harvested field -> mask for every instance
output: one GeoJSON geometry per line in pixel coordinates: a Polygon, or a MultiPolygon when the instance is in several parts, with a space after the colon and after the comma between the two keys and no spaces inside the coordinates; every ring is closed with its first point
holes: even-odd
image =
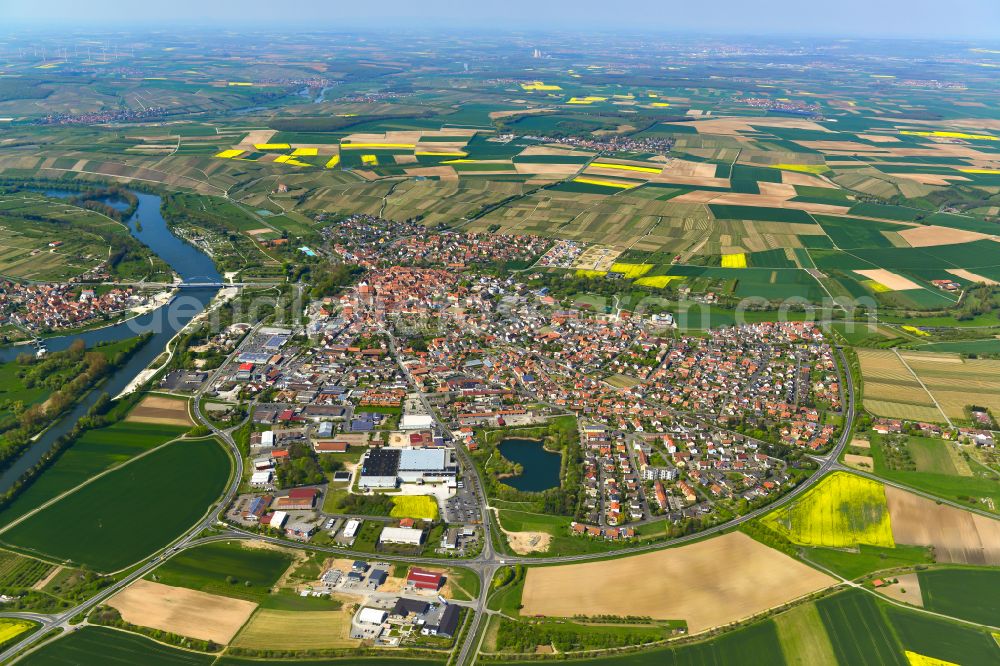
{"type": "Polygon", "coordinates": [[[885,269],[867,269],[863,270],[854,270],[853,272],[866,278],[872,280],[884,286],[893,291],[898,291],[914,289],[922,289],[922,287],[903,276],[891,272],[885,269]]]}
{"type": "Polygon", "coordinates": [[[853,454],[845,454],[844,459],[845,464],[851,467],[868,471],[872,471],[874,468],[874,461],[872,457],[853,454]]]}
{"type": "Polygon", "coordinates": [[[988,235],[976,232],[932,225],[908,228],[897,232],[903,239],[913,247],[930,247],[970,242],[978,240],[989,239],[988,235]]]}
{"type": "Polygon", "coordinates": [[[782,171],[782,182],[787,184],[794,185],[812,186],[836,189],[837,186],[822,178],[811,174],[791,171],[782,171]]]}
{"type": "MultiPolygon", "coordinates": [[[[817,132],[832,133],[829,129],[815,122],[803,119],[770,117],[740,118],[733,117],[705,120],[694,123],[682,123],[688,126],[692,126],[701,134],[736,135],[747,132],[754,132],[753,126],[766,127],[780,127],[794,129],[799,129],[817,132]]],[[[677,123],[663,123],[668,126],[677,123]]]]}
{"type": "Polygon", "coordinates": [[[902,544],[934,547],[937,562],[996,566],[1000,565],[1000,521],[975,514],[930,500],[891,486],[885,486],[885,492],[891,518],[893,537],[896,542],[902,544]]]}
{"type": "Polygon", "coordinates": [[[923,607],[923,601],[918,574],[913,573],[896,576],[898,582],[882,588],[878,591],[893,599],[919,607],[923,607]]]}
{"type": "Polygon", "coordinates": [[[522,615],[543,615],[569,617],[576,615],[644,615],[659,619],[685,619],[692,634],[745,618],[834,584],[834,579],[754,540],[739,531],[686,546],[607,561],[528,569],[522,600],[522,615]],[[636,580],[644,581],[643,585],[635,585],[636,580]],[[677,585],[684,580],[682,591],[677,585]],[[591,580],[595,584],[580,584],[591,580]],[[620,594],[626,588],[630,594],[620,594]]]}
{"type": "Polygon", "coordinates": [[[298,650],[322,649],[352,647],[360,645],[361,641],[350,639],[351,614],[347,610],[327,611],[289,611],[262,609],[255,614],[231,644],[235,647],[251,649],[298,650]]]}
{"type": "Polygon", "coordinates": [[[254,602],[224,597],[184,588],[173,587],[146,580],[139,580],[110,599],[107,604],[118,610],[125,621],[141,626],[149,627],[197,639],[213,641],[220,644],[228,644],[251,615],[257,606],[254,602]]]}
{"type": "Polygon", "coordinates": [[[960,278],[973,282],[985,284],[993,286],[1000,284],[996,281],[982,276],[965,269],[946,269],[947,272],[960,278]]]}
{"type": "Polygon", "coordinates": [[[161,396],[149,395],[142,400],[129,414],[125,421],[134,422],[171,425],[193,425],[188,412],[188,401],[183,399],[174,399],[161,396]]]}
{"type": "Polygon", "coordinates": [[[867,449],[871,449],[871,444],[869,440],[857,439],[852,439],[849,445],[852,447],[862,448],[867,449]]]}

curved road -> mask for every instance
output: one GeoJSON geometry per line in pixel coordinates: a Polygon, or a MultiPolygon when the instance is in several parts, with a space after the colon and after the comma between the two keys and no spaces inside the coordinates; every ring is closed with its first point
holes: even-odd
{"type": "MultiPolygon", "coordinates": [[[[480,594],[476,600],[465,605],[475,610],[454,663],[462,666],[475,663],[477,642],[493,575],[499,567],[512,564],[551,564],[576,562],[622,556],[672,547],[733,529],[795,499],[831,471],[848,470],[837,461],[850,439],[856,406],[853,379],[842,348],[838,346],[837,351],[847,393],[844,429],[835,447],[827,455],[813,457],[820,464],[816,471],[796,487],[775,501],[732,520],[689,535],[635,547],[597,553],[548,557],[505,556],[494,552],[489,511],[483,485],[477,469],[461,446],[454,447],[464,469],[471,475],[480,503],[483,531],[483,551],[475,557],[463,560],[442,560],[438,558],[391,556],[384,559],[416,564],[462,566],[472,569],[480,577],[480,594]]],[[[235,461],[233,473],[226,491],[206,515],[182,537],[149,558],[138,568],[78,606],[57,614],[18,612],[0,613],[0,617],[29,619],[41,623],[42,629],[0,653],[0,662],[4,662],[36,643],[41,636],[56,628],[72,631],[71,619],[90,610],[117,592],[148,573],[180,551],[214,541],[240,539],[256,539],[280,545],[361,558],[371,558],[373,553],[340,548],[312,546],[229,527],[223,532],[205,537],[198,537],[204,530],[217,525],[219,516],[223,514],[235,497],[243,475],[243,458],[231,434],[244,423],[224,429],[217,428],[202,412],[200,402],[204,388],[192,398],[194,416],[228,446],[235,461]]],[[[870,474],[852,469],[849,471],[932,499],[991,517],[996,517],[983,511],[946,501],[870,474]]],[[[447,426],[440,422],[424,395],[420,394],[421,401],[443,431],[448,432],[447,426]]],[[[252,330],[231,354],[236,355],[253,334],[252,330]]],[[[395,339],[387,333],[391,351],[395,357],[395,339]]],[[[221,366],[203,386],[211,385],[221,366]]]]}

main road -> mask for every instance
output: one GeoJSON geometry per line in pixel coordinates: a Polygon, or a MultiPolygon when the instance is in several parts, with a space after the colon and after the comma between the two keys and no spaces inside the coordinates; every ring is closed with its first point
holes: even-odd
{"type": "MultiPolygon", "coordinates": [[[[402,562],[432,565],[462,565],[476,572],[480,580],[480,593],[475,601],[465,605],[473,610],[454,664],[464,666],[475,663],[480,625],[484,617],[492,578],[498,567],[515,564],[558,564],[629,555],[672,547],[731,530],[795,499],[831,471],[843,469],[837,460],[850,440],[856,407],[855,391],[851,371],[841,347],[836,347],[847,395],[843,429],[836,445],[825,456],[815,456],[818,467],[814,473],[776,501],[731,520],[693,534],[635,547],[597,553],[547,557],[507,556],[494,551],[489,508],[483,483],[474,464],[460,445],[454,447],[465,474],[473,483],[479,503],[483,530],[483,550],[473,558],[446,561],[436,558],[394,556],[388,559],[402,562]]],[[[243,457],[231,433],[243,424],[220,429],[202,413],[200,401],[203,392],[227,364],[222,365],[193,397],[192,410],[197,420],[228,446],[234,459],[233,473],[227,488],[218,501],[200,521],[176,541],[147,559],[143,564],[91,598],[73,608],[57,614],[23,613],[0,613],[0,617],[19,617],[41,623],[42,629],[0,653],[0,662],[5,662],[31,646],[52,629],[73,630],[72,619],[90,610],[136,580],[148,574],[165,560],[186,549],[214,541],[240,539],[256,539],[284,546],[368,559],[373,553],[340,548],[312,546],[261,535],[230,527],[212,535],[200,536],[206,529],[217,526],[222,516],[235,497],[243,476],[243,457]]],[[[442,432],[450,435],[447,425],[441,422],[427,398],[416,386],[407,369],[399,363],[422,404],[442,432]]],[[[394,335],[385,330],[393,357],[399,362],[394,335]]],[[[230,361],[253,336],[251,331],[230,355],[230,361]]]]}

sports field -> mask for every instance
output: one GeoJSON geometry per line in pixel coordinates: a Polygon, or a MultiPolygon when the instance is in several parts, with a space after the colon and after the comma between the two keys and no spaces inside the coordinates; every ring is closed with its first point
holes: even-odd
{"type": "Polygon", "coordinates": [[[108,474],[50,505],[2,535],[3,543],[54,558],[86,565],[98,571],[110,572],[123,568],[165,546],[198,520],[225,487],[231,467],[230,456],[215,439],[180,440],[108,474]]]}
{"type": "Polygon", "coordinates": [[[864,544],[892,548],[894,544],[883,486],[876,482],[844,472],[836,472],[827,476],[802,496],[790,504],[782,507],[761,519],[766,526],[782,534],[794,543],[807,546],[846,547],[864,544]]]}
{"type": "Polygon", "coordinates": [[[529,568],[522,597],[521,616],[540,615],[567,617],[578,615],[646,615],[659,619],[682,619],[687,621],[690,631],[695,633],[743,619],[831,585],[833,579],[753,540],[742,533],[735,532],[693,544],[614,560],[545,567],[529,568]],[[676,592],[679,580],[685,580],[683,595],[676,592]],[[635,585],[636,580],[644,581],[642,585],[635,585]],[[727,603],[717,603],[722,597],[727,603]]]}

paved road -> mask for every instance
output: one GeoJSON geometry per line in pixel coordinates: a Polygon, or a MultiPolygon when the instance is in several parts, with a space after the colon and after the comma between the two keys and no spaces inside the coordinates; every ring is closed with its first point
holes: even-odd
{"type": "MultiPolygon", "coordinates": [[[[843,372],[846,400],[845,427],[835,447],[826,455],[813,457],[820,464],[815,473],[776,501],[730,521],[693,534],[664,541],[606,552],[564,556],[540,557],[507,556],[494,551],[486,495],[476,467],[461,446],[454,447],[467,479],[472,481],[479,499],[483,531],[483,551],[475,557],[463,560],[443,560],[437,558],[394,556],[385,559],[415,564],[464,566],[476,572],[480,579],[480,593],[476,601],[463,604],[476,612],[459,648],[456,664],[464,666],[475,663],[480,624],[489,613],[485,608],[492,578],[498,567],[513,564],[550,564],[576,562],[651,551],[675,546],[733,529],[795,499],[831,471],[846,469],[837,461],[851,437],[850,424],[854,421],[856,402],[852,376],[842,349],[838,347],[837,352],[843,372]]],[[[200,403],[202,391],[213,383],[220,366],[194,397],[194,413],[198,421],[205,425],[231,449],[235,462],[234,473],[225,493],[200,522],[171,545],[151,557],[137,569],[78,606],[58,614],[20,613],[0,613],[0,617],[15,617],[33,620],[42,624],[42,630],[0,653],[0,662],[5,661],[33,644],[50,629],[61,628],[70,632],[74,627],[68,623],[74,617],[91,609],[183,550],[214,541],[241,539],[255,539],[290,547],[297,547],[349,557],[372,558],[372,553],[348,549],[300,544],[231,527],[220,533],[204,537],[199,536],[205,529],[216,525],[219,516],[234,499],[243,474],[243,459],[231,433],[243,424],[220,430],[202,414],[200,403]]],[[[445,423],[439,421],[426,396],[418,392],[421,402],[443,433],[451,434],[445,423]]],[[[864,472],[850,471],[940,501],[936,498],[864,472]]],[[[394,336],[386,330],[391,352],[398,361],[394,336]]],[[[252,330],[230,356],[235,356],[254,334],[252,330]]],[[[991,514],[951,502],[943,502],[985,515],[991,514]]],[[[411,385],[415,385],[407,371],[411,385]]]]}

